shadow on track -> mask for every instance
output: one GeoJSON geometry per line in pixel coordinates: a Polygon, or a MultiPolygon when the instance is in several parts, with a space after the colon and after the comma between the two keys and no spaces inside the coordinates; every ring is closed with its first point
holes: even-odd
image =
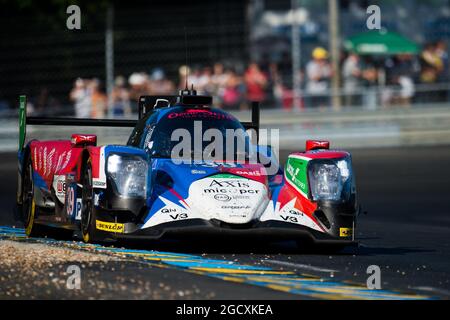
{"type": "Polygon", "coordinates": [[[418,247],[373,247],[359,246],[357,255],[364,256],[387,255],[404,255],[418,253],[425,253],[436,252],[436,250],[427,249],[423,249],[418,247]]]}
{"type": "Polygon", "coordinates": [[[199,254],[274,254],[307,255],[335,255],[348,256],[352,255],[363,256],[390,255],[406,255],[418,253],[426,253],[435,252],[435,250],[424,249],[416,247],[368,247],[361,244],[358,246],[348,246],[344,248],[337,246],[322,246],[309,243],[299,246],[294,241],[272,242],[251,241],[245,242],[230,240],[224,241],[208,239],[202,240],[191,240],[187,241],[175,240],[153,241],[124,241],[113,244],[116,247],[123,247],[131,249],[144,250],[152,250],[178,253],[199,254]]]}
{"type": "Polygon", "coordinates": [[[248,241],[244,242],[240,241],[232,240],[223,241],[215,239],[207,239],[203,240],[192,240],[184,241],[178,240],[150,241],[143,242],[135,241],[118,242],[114,246],[121,246],[132,249],[145,250],[151,250],[180,253],[199,254],[272,254],[288,254],[292,255],[301,254],[330,254],[353,255],[356,248],[348,247],[344,249],[337,246],[320,246],[309,243],[304,243],[304,245],[298,246],[295,241],[270,242],[260,241],[248,241]]]}

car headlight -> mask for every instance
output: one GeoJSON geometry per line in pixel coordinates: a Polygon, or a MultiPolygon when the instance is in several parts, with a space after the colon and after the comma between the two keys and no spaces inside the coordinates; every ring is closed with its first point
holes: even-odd
{"type": "Polygon", "coordinates": [[[353,186],[353,176],[351,166],[351,160],[349,156],[345,158],[337,159],[325,159],[315,160],[311,162],[308,168],[308,175],[310,186],[312,200],[316,201],[321,200],[331,200],[335,201],[347,199],[354,189],[353,186]]]}
{"type": "Polygon", "coordinates": [[[108,157],[107,166],[107,171],[108,175],[113,181],[118,192],[125,197],[146,197],[147,187],[148,165],[146,160],[138,156],[124,155],[113,154],[108,157]]]}

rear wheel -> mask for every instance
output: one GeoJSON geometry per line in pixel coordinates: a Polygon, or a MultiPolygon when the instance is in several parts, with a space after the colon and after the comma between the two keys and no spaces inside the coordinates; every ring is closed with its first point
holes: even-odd
{"type": "Polygon", "coordinates": [[[82,237],[83,241],[87,243],[101,240],[99,234],[96,229],[96,217],[95,210],[93,202],[94,196],[92,178],[92,168],[90,158],[83,167],[82,174],[82,197],[81,220],[81,229],[82,237]]]}
{"type": "Polygon", "coordinates": [[[22,195],[22,215],[24,218],[25,232],[28,237],[48,237],[60,240],[64,240],[71,239],[74,231],[47,226],[36,223],[36,218],[39,213],[39,208],[36,204],[34,197],[35,186],[33,180],[33,169],[31,159],[30,157],[27,162],[26,170],[24,173],[22,195]]]}
{"type": "Polygon", "coordinates": [[[44,230],[42,226],[35,223],[35,219],[38,211],[34,198],[34,192],[33,171],[31,160],[31,158],[29,158],[26,166],[23,179],[22,200],[22,215],[24,219],[25,228],[25,232],[27,236],[32,237],[41,237],[45,235],[44,230]]]}

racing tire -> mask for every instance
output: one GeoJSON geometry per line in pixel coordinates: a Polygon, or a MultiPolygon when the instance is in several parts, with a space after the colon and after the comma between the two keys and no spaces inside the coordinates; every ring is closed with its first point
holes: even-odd
{"type": "Polygon", "coordinates": [[[43,237],[53,238],[57,240],[67,240],[72,239],[73,231],[43,225],[36,223],[36,218],[39,214],[39,208],[36,204],[34,197],[34,192],[35,188],[33,180],[33,170],[31,158],[29,156],[27,162],[22,185],[22,203],[21,207],[23,220],[24,220],[25,233],[28,237],[32,237],[45,238],[43,237]]]}
{"type": "Polygon", "coordinates": [[[82,196],[81,217],[80,228],[81,230],[82,240],[87,243],[90,243],[102,241],[103,239],[99,233],[96,228],[96,222],[97,218],[96,211],[94,205],[94,197],[92,177],[92,168],[91,161],[89,158],[84,166],[83,166],[81,179],[82,185],[82,196]]]}
{"type": "Polygon", "coordinates": [[[22,204],[21,208],[24,221],[25,232],[28,237],[43,237],[46,235],[43,227],[35,222],[35,219],[38,214],[39,209],[35,202],[34,195],[33,169],[31,159],[31,157],[29,157],[26,163],[26,165],[22,185],[22,204]]]}

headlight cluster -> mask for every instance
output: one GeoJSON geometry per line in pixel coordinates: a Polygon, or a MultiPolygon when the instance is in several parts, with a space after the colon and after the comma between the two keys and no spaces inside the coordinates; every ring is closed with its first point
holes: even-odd
{"type": "Polygon", "coordinates": [[[118,192],[125,197],[146,197],[147,187],[148,165],[146,160],[138,156],[122,155],[113,154],[108,157],[107,166],[107,171],[108,175],[113,181],[118,192]]]}
{"type": "Polygon", "coordinates": [[[315,160],[310,163],[308,171],[309,180],[311,192],[311,195],[314,201],[321,200],[331,200],[335,201],[340,200],[347,199],[353,191],[353,177],[350,157],[346,157],[348,158],[315,160]]]}

